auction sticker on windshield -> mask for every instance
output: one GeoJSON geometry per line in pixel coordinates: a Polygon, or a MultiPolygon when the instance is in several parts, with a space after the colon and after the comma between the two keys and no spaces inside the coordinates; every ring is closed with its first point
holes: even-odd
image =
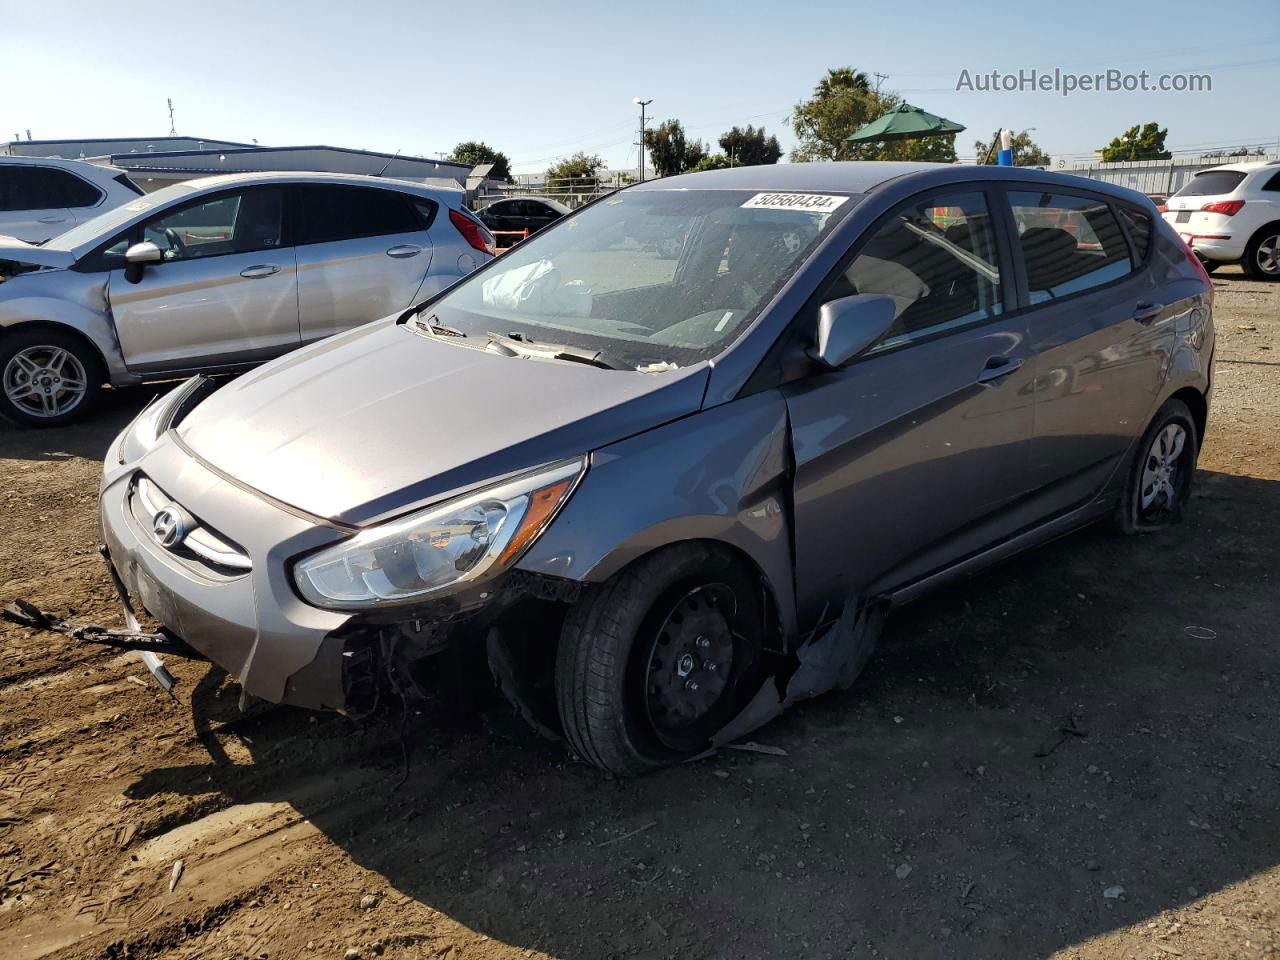
{"type": "Polygon", "coordinates": [[[822,214],[831,212],[848,200],[848,196],[823,195],[799,193],[759,193],[741,205],[744,209],[769,209],[792,210],[822,214]]]}

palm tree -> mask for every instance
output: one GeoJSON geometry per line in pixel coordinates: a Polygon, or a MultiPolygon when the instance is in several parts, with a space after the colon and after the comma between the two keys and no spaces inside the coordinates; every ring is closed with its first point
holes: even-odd
{"type": "Polygon", "coordinates": [[[815,98],[824,99],[840,91],[851,90],[861,93],[871,93],[871,87],[868,75],[851,67],[841,67],[828,70],[815,89],[815,98]]]}

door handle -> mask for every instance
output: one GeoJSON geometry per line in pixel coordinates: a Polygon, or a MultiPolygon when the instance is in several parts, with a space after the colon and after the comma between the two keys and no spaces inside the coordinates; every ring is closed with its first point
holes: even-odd
{"type": "Polygon", "coordinates": [[[394,246],[386,251],[387,256],[399,259],[411,258],[419,254],[422,248],[418,245],[406,244],[394,246]]]}
{"type": "Polygon", "coordinates": [[[64,217],[45,217],[39,218],[38,222],[44,224],[50,224],[63,223],[67,219],[64,217]]]}
{"type": "Polygon", "coordinates": [[[1150,325],[1160,314],[1165,309],[1163,304],[1143,301],[1136,305],[1137,311],[1132,318],[1138,322],[1145,325],[1150,325]]]}
{"type": "Polygon", "coordinates": [[[278,265],[267,264],[248,266],[240,272],[240,276],[249,279],[255,279],[269,277],[278,273],[281,269],[278,265]]]}
{"type": "Polygon", "coordinates": [[[1024,362],[1022,358],[997,356],[989,358],[977,377],[976,382],[980,384],[989,384],[999,380],[1017,370],[1024,362]]]}

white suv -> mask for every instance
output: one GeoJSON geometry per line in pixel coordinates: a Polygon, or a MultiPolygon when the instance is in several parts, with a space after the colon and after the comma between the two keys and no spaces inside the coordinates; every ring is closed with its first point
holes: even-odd
{"type": "Polygon", "coordinates": [[[1168,200],[1163,216],[1182,236],[1210,272],[1221,263],[1240,261],[1246,273],[1254,279],[1280,280],[1280,159],[1228,164],[1201,171],[1168,200]]]}
{"type": "Polygon", "coordinates": [[[81,161],[39,157],[0,156],[0,235],[11,236],[30,243],[42,243],[57,235],[106,211],[137,198],[142,192],[121,169],[81,161]]]}

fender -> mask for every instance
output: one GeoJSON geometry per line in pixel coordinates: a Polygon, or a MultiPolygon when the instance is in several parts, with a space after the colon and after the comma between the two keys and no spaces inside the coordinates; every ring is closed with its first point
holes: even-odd
{"type": "Polygon", "coordinates": [[[516,566],[529,572],[588,582],[602,582],[628,564],[659,547],[682,540],[703,539],[724,543],[744,555],[757,567],[773,597],[785,639],[796,634],[791,518],[789,430],[785,404],[778,391],[768,391],[715,407],[594,451],[586,476],[556,520],[516,566]]]}
{"type": "Polygon", "coordinates": [[[81,274],[66,270],[52,270],[20,275],[0,285],[0,334],[12,332],[31,322],[70,328],[87,338],[99,352],[110,383],[117,385],[137,383],[141,380],[127,369],[116,333],[107,296],[107,273],[81,274]]]}
{"type": "Polygon", "coordinates": [[[1189,386],[1198,389],[1208,399],[1211,387],[1212,375],[1211,367],[1216,336],[1212,316],[1212,310],[1207,297],[1201,297],[1191,310],[1177,318],[1176,341],[1171,355],[1164,386],[1154,412],[1161,405],[1175,392],[1189,386]]]}

